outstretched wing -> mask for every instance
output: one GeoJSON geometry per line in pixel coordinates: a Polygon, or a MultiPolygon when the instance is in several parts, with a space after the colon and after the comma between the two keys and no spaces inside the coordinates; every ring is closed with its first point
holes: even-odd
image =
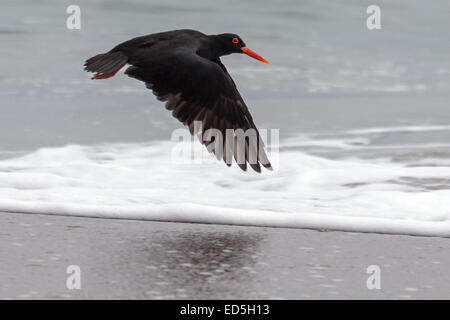
{"type": "Polygon", "coordinates": [[[203,133],[207,133],[209,129],[216,129],[221,133],[223,141],[219,141],[214,135],[208,137],[204,135],[201,141],[218,159],[223,158],[227,165],[231,165],[232,156],[243,171],[247,169],[247,163],[257,172],[261,171],[260,164],[271,170],[271,165],[267,157],[262,140],[246,105],[238,91],[231,77],[219,59],[212,61],[203,58],[193,52],[182,51],[172,52],[167,55],[154,56],[129,67],[125,73],[129,76],[145,82],[147,87],[152,90],[158,99],[166,102],[166,108],[172,111],[172,115],[181,122],[189,127],[191,134],[195,134],[194,129],[195,120],[200,122],[203,133]],[[242,132],[246,133],[242,139],[242,132]]]}

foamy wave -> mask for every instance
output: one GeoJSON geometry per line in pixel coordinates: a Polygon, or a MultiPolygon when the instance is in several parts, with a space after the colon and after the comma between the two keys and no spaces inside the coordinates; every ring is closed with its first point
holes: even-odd
{"type": "Polygon", "coordinates": [[[348,134],[359,135],[373,134],[386,133],[413,132],[419,132],[442,131],[446,131],[450,130],[450,125],[431,125],[427,126],[405,126],[383,127],[368,128],[348,130],[344,132],[348,134]]]}
{"type": "Polygon", "coordinates": [[[302,136],[293,137],[286,139],[282,144],[283,148],[308,147],[336,148],[339,149],[352,149],[360,147],[362,145],[367,145],[371,140],[363,138],[333,139],[328,139],[324,138],[316,139],[310,136],[300,135],[302,136]]]}
{"type": "Polygon", "coordinates": [[[314,148],[317,152],[321,149],[331,149],[347,151],[380,150],[389,150],[412,149],[416,150],[425,149],[432,149],[441,150],[450,149],[450,143],[442,142],[437,142],[398,144],[373,144],[374,139],[376,139],[380,136],[403,133],[427,133],[443,131],[450,131],[450,125],[429,125],[425,126],[412,125],[408,126],[379,127],[345,130],[338,132],[308,135],[303,134],[285,139],[280,146],[285,149],[309,149],[314,148]]]}
{"type": "Polygon", "coordinates": [[[424,190],[424,184],[450,176],[450,167],[422,166],[412,167],[401,163],[381,162],[373,163],[361,160],[332,160],[292,151],[280,152],[279,171],[260,174],[240,171],[237,167],[227,168],[224,164],[211,159],[201,164],[177,164],[170,161],[171,151],[175,144],[170,142],[157,142],[148,144],[117,144],[97,146],[71,146],[43,149],[20,158],[0,161],[0,211],[86,216],[96,217],[265,226],[301,228],[312,228],[438,236],[450,237],[450,188],[424,190]]]}

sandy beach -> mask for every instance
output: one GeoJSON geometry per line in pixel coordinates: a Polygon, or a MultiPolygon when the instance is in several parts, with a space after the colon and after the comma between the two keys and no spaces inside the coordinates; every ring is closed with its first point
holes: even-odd
{"type": "Polygon", "coordinates": [[[30,214],[0,213],[0,253],[4,257],[0,271],[0,299],[254,299],[450,299],[450,275],[448,267],[450,263],[450,240],[445,238],[335,232],[322,232],[311,230],[229,226],[69,217],[30,214]],[[78,265],[81,270],[81,290],[69,290],[66,286],[68,265],[78,265]],[[366,271],[369,265],[379,265],[381,273],[381,289],[369,290],[365,284],[369,275],[366,271]]]}

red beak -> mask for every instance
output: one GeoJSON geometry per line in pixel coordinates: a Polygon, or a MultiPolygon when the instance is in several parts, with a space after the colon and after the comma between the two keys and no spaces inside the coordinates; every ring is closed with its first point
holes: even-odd
{"type": "Polygon", "coordinates": [[[263,62],[267,64],[269,63],[268,61],[259,55],[255,52],[246,47],[241,47],[242,52],[253,58],[263,62]]]}

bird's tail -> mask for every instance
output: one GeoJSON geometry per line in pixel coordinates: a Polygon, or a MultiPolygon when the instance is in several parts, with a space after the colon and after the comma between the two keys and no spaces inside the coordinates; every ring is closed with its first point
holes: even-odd
{"type": "Polygon", "coordinates": [[[97,55],[87,60],[84,65],[86,71],[95,72],[95,73],[92,79],[104,79],[109,78],[113,76],[128,62],[128,58],[120,51],[116,51],[114,52],[109,52],[97,55]]]}

